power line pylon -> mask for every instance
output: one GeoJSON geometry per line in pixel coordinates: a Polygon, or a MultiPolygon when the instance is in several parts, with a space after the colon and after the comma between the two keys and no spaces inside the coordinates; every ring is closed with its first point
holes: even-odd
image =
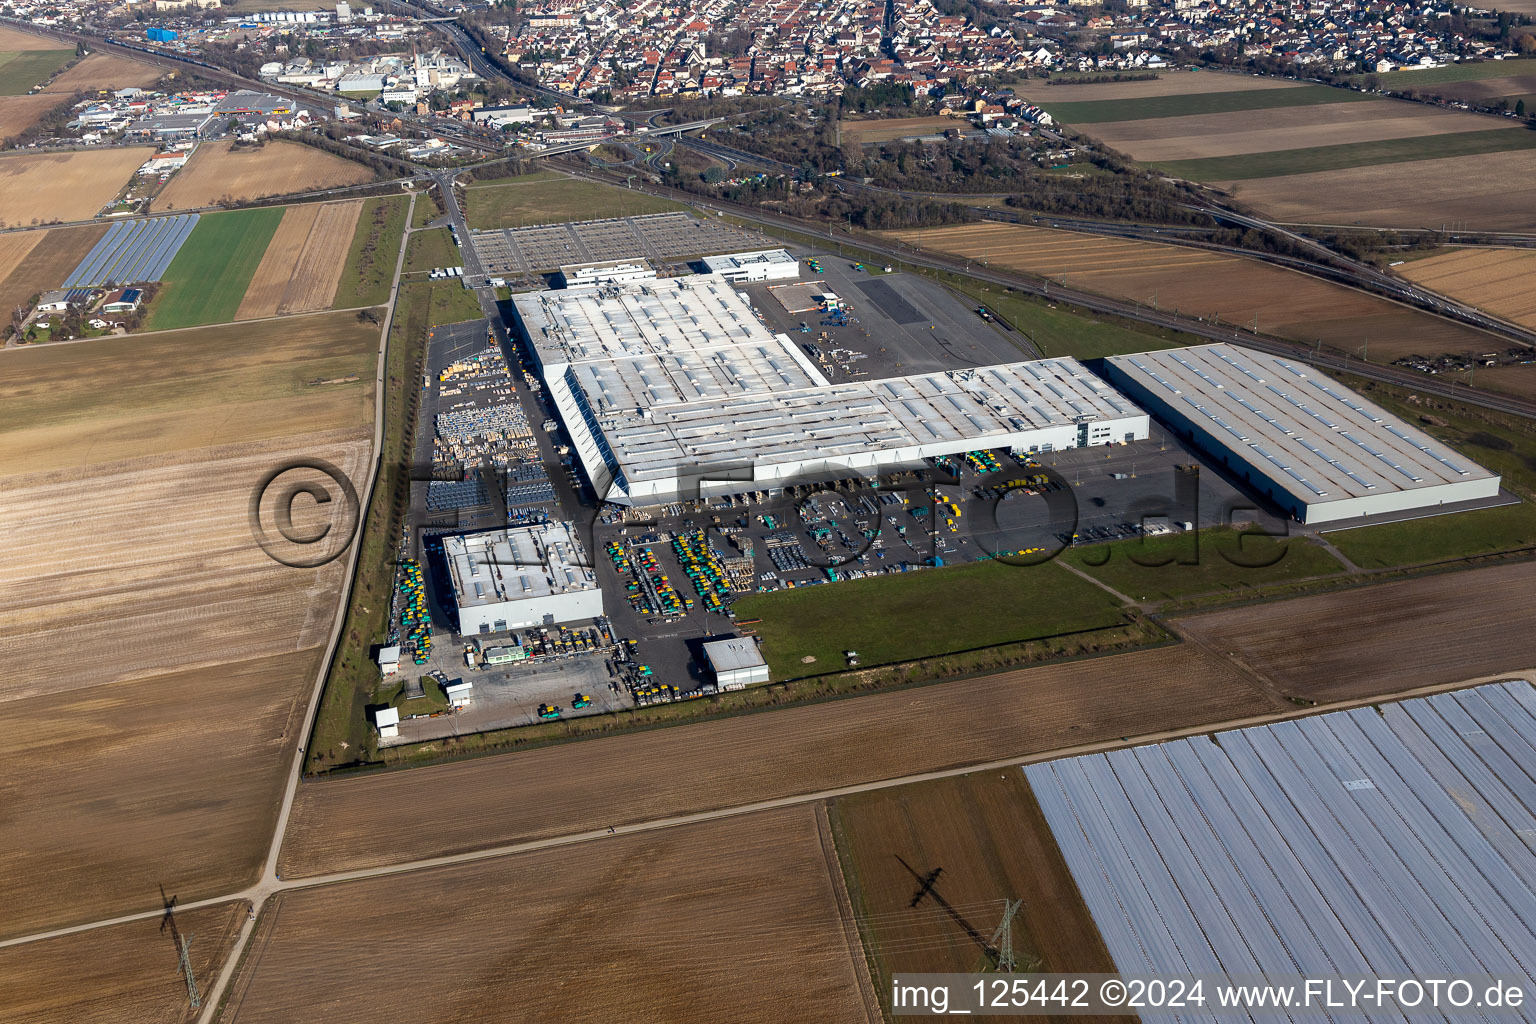
{"type": "Polygon", "coordinates": [[[201,1006],[201,1001],[190,957],[190,945],[192,936],[188,935],[181,938],[179,968],[184,976],[189,996],[191,1008],[197,1011],[201,1006]]]}
{"type": "Polygon", "coordinates": [[[996,970],[1001,973],[1014,973],[1018,967],[1013,945],[1012,921],[1022,906],[1022,899],[1005,899],[1005,912],[1001,922],[992,937],[989,945],[993,953],[996,970]]]}

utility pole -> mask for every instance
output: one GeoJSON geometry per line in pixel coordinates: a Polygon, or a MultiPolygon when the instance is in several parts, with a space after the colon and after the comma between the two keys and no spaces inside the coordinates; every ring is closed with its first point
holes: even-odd
{"type": "Polygon", "coordinates": [[[169,928],[173,943],[178,951],[178,972],[183,975],[188,992],[191,1008],[196,1010],[201,1008],[201,999],[196,983],[190,956],[190,948],[191,936],[181,936],[174,918],[174,907],[177,897],[165,898],[163,885],[161,889],[164,912],[160,929],[163,934],[169,928]]]}

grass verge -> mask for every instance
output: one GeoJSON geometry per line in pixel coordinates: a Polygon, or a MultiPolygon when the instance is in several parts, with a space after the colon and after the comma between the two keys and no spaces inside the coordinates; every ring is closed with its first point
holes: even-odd
{"type": "Polygon", "coordinates": [[[161,288],[148,317],[146,329],[157,331],[233,321],[246,291],[272,237],[286,212],[286,206],[204,214],[163,275],[161,288]]]}
{"type": "Polygon", "coordinates": [[[1282,583],[1344,574],[1347,568],[1317,542],[1302,536],[1276,538],[1229,529],[1207,529],[1196,532],[1137,538],[1069,549],[1060,555],[1066,563],[1135,600],[1161,601],[1214,592],[1231,600],[1282,583]]]}
{"type": "Polygon", "coordinates": [[[747,596],[734,605],[739,622],[762,621],[752,626],[762,636],[773,678],[781,680],[838,672],[846,668],[844,650],[856,650],[863,665],[884,665],[941,656],[951,653],[1106,628],[1126,621],[1126,613],[1117,600],[1100,588],[1053,565],[1019,566],[991,560],[969,564],[747,596]]]}
{"type": "Polygon", "coordinates": [[[631,190],[582,180],[566,178],[551,179],[541,175],[530,175],[484,185],[472,185],[466,188],[465,217],[470,227],[478,229],[501,228],[602,218],[624,217],[683,209],[679,203],[631,190]]]}
{"type": "Polygon", "coordinates": [[[408,196],[393,196],[367,200],[358,220],[333,308],[342,308],[381,304],[387,301],[404,229],[405,212],[408,206],[408,196]]]}

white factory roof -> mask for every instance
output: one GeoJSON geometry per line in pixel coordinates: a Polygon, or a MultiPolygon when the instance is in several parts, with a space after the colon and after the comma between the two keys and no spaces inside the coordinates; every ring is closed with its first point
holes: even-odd
{"type": "Polygon", "coordinates": [[[755,641],[747,637],[733,637],[703,644],[703,650],[711,665],[716,671],[733,671],[766,665],[755,641]]]}
{"type": "Polygon", "coordinates": [[[747,268],[757,265],[795,265],[798,269],[798,260],[785,249],[773,249],[709,256],[704,258],[703,263],[710,273],[719,273],[747,268]]]}
{"type": "Polygon", "coordinates": [[[596,589],[597,585],[590,563],[569,524],[553,522],[531,526],[445,537],[444,550],[458,607],[475,607],[596,589]]]}
{"type": "Polygon", "coordinates": [[[1069,357],[832,384],[788,337],[769,331],[742,295],[718,278],[702,275],[590,289],[521,294],[513,299],[556,401],[587,405],[578,418],[562,408],[569,429],[600,434],[592,440],[610,452],[628,484],[671,477],[679,466],[742,464],[769,465],[841,459],[854,455],[956,443],[981,448],[1007,443],[1007,435],[1044,427],[1141,416],[1141,410],[1069,357]]]}
{"type": "Polygon", "coordinates": [[[1227,446],[1283,489],[1308,504],[1491,479],[1496,476],[1301,361],[1226,344],[1213,345],[1108,357],[1108,364],[1227,446]]]}

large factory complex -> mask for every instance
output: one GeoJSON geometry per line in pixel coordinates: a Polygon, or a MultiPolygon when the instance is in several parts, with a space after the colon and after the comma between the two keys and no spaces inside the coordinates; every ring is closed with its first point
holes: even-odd
{"type": "Polygon", "coordinates": [[[601,499],[618,504],[660,504],[687,495],[774,488],[790,482],[875,475],[935,457],[983,449],[1055,450],[1147,438],[1148,416],[1072,358],[1028,361],[899,377],[832,383],[787,335],[770,332],[741,293],[715,274],[659,280],[614,282],[514,296],[520,327],[588,476],[601,499]]]}
{"type": "MultiPolygon", "coordinates": [[[[639,255],[563,265],[550,288],[511,295],[511,327],[525,379],[477,324],[435,336],[428,390],[438,484],[426,488],[426,520],[437,539],[422,550],[459,640],[440,655],[416,635],[431,626],[419,575],[401,580],[403,643],[422,673],[473,669],[482,727],[560,716],[562,699],[587,714],[766,683],[770,671],[755,636],[734,635],[735,596],[987,559],[1032,543],[1078,544],[1234,521],[1255,510],[1312,526],[1335,528],[1481,507],[1501,500],[1500,478],[1303,361],[1222,343],[1110,356],[1086,364],[1067,356],[1038,357],[1035,342],[924,278],[805,260],[779,249],[711,257],[693,264],[696,273],[665,277],[639,255]],[[1040,536],[961,505],[996,500],[1018,486],[1028,494],[1066,490],[1075,501],[1046,503],[1040,536]],[[438,530],[434,497],[473,503],[438,530]],[[1167,500],[1165,472],[1196,497],[1167,500]],[[835,500],[799,488],[839,482],[835,500]]],[[[401,727],[418,738],[441,735],[442,723],[401,727]]]]}

